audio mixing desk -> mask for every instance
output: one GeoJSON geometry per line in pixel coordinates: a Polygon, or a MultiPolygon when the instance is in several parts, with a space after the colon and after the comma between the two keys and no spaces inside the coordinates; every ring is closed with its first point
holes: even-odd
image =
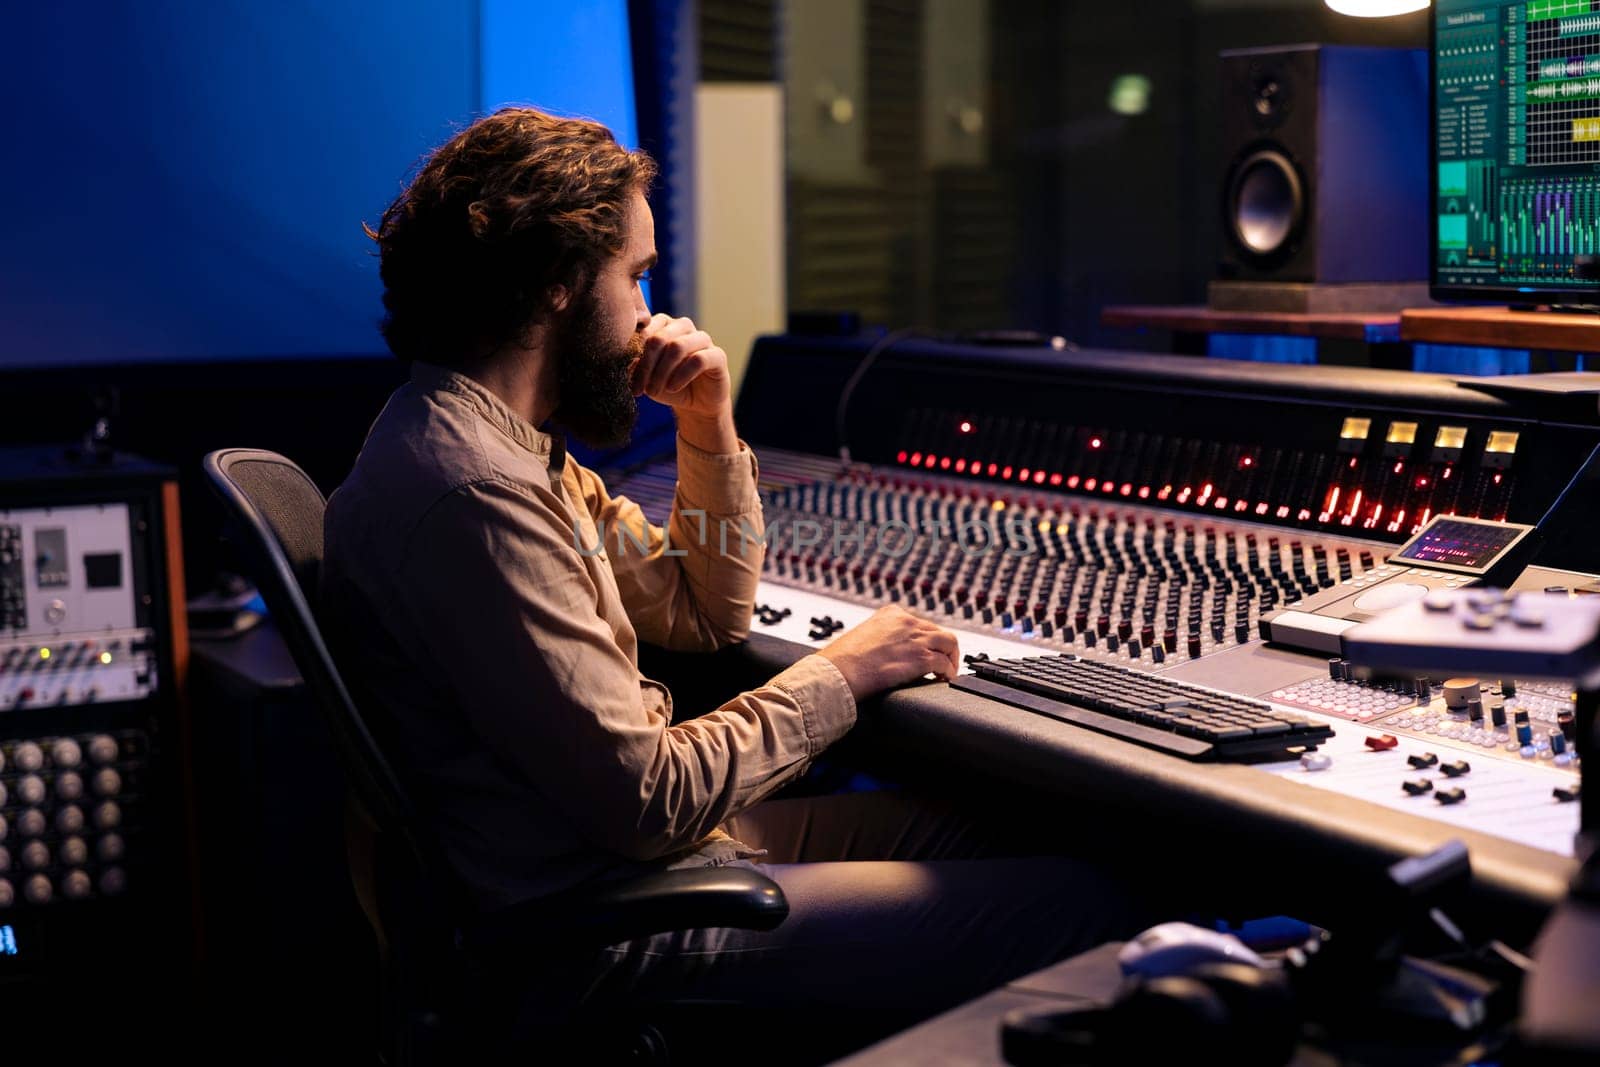
{"type": "MultiPolygon", "coordinates": [[[[954,683],[930,682],[891,693],[863,717],[863,727],[900,756],[956,780],[969,772],[1062,798],[1163,848],[1180,838],[1218,841],[1217,865],[1287,885],[1342,882],[1459,837],[1472,851],[1475,899],[1530,930],[1570,879],[1580,806],[1572,691],[1565,679],[1375,674],[1336,655],[1263,641],[1263,620],[1395,583],[1397,549],[1438,515],[1532,525],[1553,505],[1600,437],[1592,399],[1547,392],[1510,398],[1477,380],[1325,367],[1255,367],[1126,354],[999,351],[920,342],[879,355],[846,416],[855,463],[842,464],[824,418],[866,342],[772,337],[757,343],[737,415],[760,460],[766,551],[748,655],[771,671],[825,645],[885,603],[898,603],[957,632],[965,662],[954,683]]],[[[1554,528],[1518,586],[1584,595],[1600,588],[1584,512],[1577,537],[1554,528]]],[[[660,522],[671,506],[675,471],[668,460],[611,483],[660,522]]],[[[1413,565],[1420,582],[1442,589],[1469,587],[1470,577],[1413,565]]]]}
{"type": "MultiPolygon", "coordinates": [[[[787,566],[796,556],[780,524],[799,500],[811,500],[808,512],[826,518],[827,486],[848,486],[852,492],[833,494],[858,501],[880,486],[894,512],[931,499],[992,513],[994,497],[930,479],[914,480],[859,467],[841,480],[837,462],[767,450],[762,454],[768,522],[774,524],[752,628],[810,651],[825,647],[838,633],[863,621],[883,602],[898,602],[955,630],[962,648],[964,680],[989,661],[1035,658],[1081,659],[1189,684],[1221,695],[1255,697],[1281,712],[1328,724],[1333,733],[1309,752],[1251,765],[1255,771],[1571,857],[1578,825],[1577,762],[1560,724],[1571,717],[1571,687],[1538,680],[1428,679],[1425,698],[1413,684],[1358,678],[1354,666],[1264,648],[1253,638],[1254,624],[1229,630],[1228,618],[1249,618],[1250,608],[1229,616],[1230,602],[1218,610],[1225,624],[1212,628],[1211,602],[1202,597],[1197,654],[1188,656],[1189,632],[1163,640],[1163,599],[1157,598],[1154,624],[1117,617],[1116,605],[1095,618],[1072,606],[1029,613],[1037,597],[1060,597],[1056,587],[1040,593],[1036,578],[1024,601],[1014,601],[1015,586],[996,596],[1002,562],[987,576],[979,563],[973,581],[984,589],[960,598],[985,605],[972,613],[938,598],[944,584],[926,564],[909,574],[911,590],[857,592],[848,575],[859,566],[866,582],[873,568],[847,555],[836,565],[787,566]],[[1471,688],[1482,708],[1474,726],[1464,691],[1471,688]],[[1527,714],[1526,744],[1517,742],[1518,712],[1527,714]],[[1451,778],[1444,769],[1463,764],[1470,769],[1451,778]]],[[[1030,527],[1090,527],[1095,533],[1162,528],[1154,509],[1078,507],[1046,502],[1023,518],[1030,527]]],[[[670,465],[641,470],[618,489],[664,520],[674,479],[670,465]]],[[[1311,574],[1318,558],[1347,556],[1363,575],[1384,570],[1369,544],[1301,544],[1311,574]]],[[[1268,541],[1267,531],[1226,524],[1211,528],[1212,542],[1222,537],[1268,541]]],[[[875,537],[869,531],[863,556],[870,558],[875,537]]]]}

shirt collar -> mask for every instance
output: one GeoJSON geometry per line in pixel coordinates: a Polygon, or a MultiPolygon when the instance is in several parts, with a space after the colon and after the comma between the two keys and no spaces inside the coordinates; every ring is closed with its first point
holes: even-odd
{"type": "Polygon", "coordinates": [[[566,451],[564,439],[541,431],[512,410],[490,390],[474,379],[443,367],[414,359],[411,368],[411,381],[424,390],[452,393],[466,400],[480,416],[493,425],[516,443],[547,463],[553,474],[559,476],[564,466],[566,451]]]}

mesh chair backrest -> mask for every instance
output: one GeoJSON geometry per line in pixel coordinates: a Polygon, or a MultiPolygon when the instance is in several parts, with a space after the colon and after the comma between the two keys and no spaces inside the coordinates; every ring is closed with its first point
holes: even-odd
{"type": "Polygon", "coordinates": [[[241,553],[317,705],[326,720],[357,798],[380,829],[398,831],[420,860],[424,857],[416,833],[412,806],[394,770],[381,751],[335,665],[313,612],[323,551],[323,519],[326,503],[319,489],[297,465],[279,454],[261,450],[231,449],[210,453],[204,460],[205,472],[228,513],[230,539],[241,553]]]}

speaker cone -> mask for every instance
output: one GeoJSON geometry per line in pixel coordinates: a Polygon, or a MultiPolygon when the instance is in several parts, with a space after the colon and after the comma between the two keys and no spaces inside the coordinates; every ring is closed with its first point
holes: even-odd
{"type": "Polygon", "coordinates": [[[1303,187],[1294,165],[1280,151],[1265,149],[1248,156],[1235,168],[1227,203],[1227,222],[1235,240],[1241,249],[1254,257],[1269,258],[1283,252],[1303,221],[1305,208],[1303,187]]]}

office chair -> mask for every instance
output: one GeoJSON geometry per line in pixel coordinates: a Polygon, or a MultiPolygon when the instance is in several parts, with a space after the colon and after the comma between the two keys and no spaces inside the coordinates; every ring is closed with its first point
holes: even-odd
{"type": "Polygon", "coordinates": [[[528,1025],[528,989],[547,1006],[565,968],[608,945],[659,932],[707,927],[771,930],[785,919],[789,907],[777,883],[743,867],[664,871],[529,902],[484,915],[471,907],[413,801],[403,774],[341,676],[324,639],[314,608],[322,559],[325,498],[306,474],[286,457],[267,451],[228,448],[205,456],[204,469],[228,516],[225,533],[258,586],[328,728],[348,781],[347,825],[352,880],[378,944],[380,960],[380,1042],[385,1062],[403,1065],[459,1056],[465,1044],[522,1045],[544,1051],[577,1039],[593,1055],[602,1041],[610,1053],[637,1064],[665,1058],[662,1031],[648,1019],[590,1020],[566,1012],[559,997],[528,1025]]]}

